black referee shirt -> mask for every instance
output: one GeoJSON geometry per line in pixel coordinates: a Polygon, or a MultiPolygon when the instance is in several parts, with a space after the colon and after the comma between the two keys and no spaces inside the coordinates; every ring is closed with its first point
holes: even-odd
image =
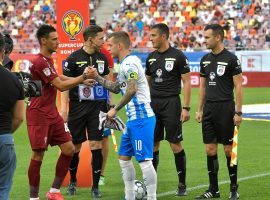
{"type": "Polygon", "coordinates": [[[189,64],[188,60],[184,54],[179,50],[170,46],[166,51],[161,53],[156,50],[148,55],[146,62],[146,70],[145,75],[151,76],[150,91],[152,97],[161,97],[178,96],[181,91],[181,74],[184,74],[190,72],[189,64]]]}
{"type": "MultiPolygon", "coordinates": [[[[91,55],[86,52],[82,49],[82,48],[78,50],[73,52],[66,60],[64,64],[63,73],[65,76],[72,77],[76,77],[81,75],[84,71],[85,67],[93,65],[97,70],[99,74],[99,75],[103,76],[108,75],[110,71],[109,72],[108,62],[106,57],[104,54],[97,52],[91,55]]],[[[69,90],[69,96],[70,100],[79,101],[78,92],[78,86],[73,88],[69,90]]]]}
{"type": "Polygon", "coordinates": [[[11,133],[12,119],[12,114],[15,103],[19,100],[23,100],[24,98],[24,92],[22,84],[18,79],[16,76],[6,69],[1,65],[0,66],[0,134],[4,134],[11,133]]]}
{"type": "Polygon", "coordinates": [[[242,73],[241,64],[239,59],[233,54],[226,49],[225,49],[218,54],[209,53],[204,56],[201,60],[200,65],[200,76],[206,78],[206,87],[205,100],[209,102],[215,102],[232,100],[234,99],[233,90],[234,89],[233,76],[242,73]]]}

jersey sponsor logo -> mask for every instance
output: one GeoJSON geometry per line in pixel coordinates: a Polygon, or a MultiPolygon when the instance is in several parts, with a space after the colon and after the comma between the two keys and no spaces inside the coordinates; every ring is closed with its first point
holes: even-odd
{"type": "Polygon", "coordinates": [[[157,60],[154,58],[150,59],[148,61],[150,64],[151,65],[157,60]]]}
{"type": "Polygon", "coordinates": [[[99,95],[99,97],[103,96],[104,92],[104,91],[102,86],[96,86],[96,93],[98,97],[99,95]]]}
{"type": "Polygon", "coordinates": [[[218,65],[217,68],[217,74],[218,76],[222,76],[225,72],[226,66],[222,65],[218,65]]]}
{"type": "Polygon", "coordinates": [[[51,71],[49,67],[48,67],[46,68],[45,68],[42,70],[45,75],[46,76],[50,76],[51,75],[51,71]]]}
{"type": "Polygon", "coordinates": [[[239,59],[237,61],[237,65],[236,69],[241,69],[241,63],[239,59]]]}
{"type": "Polygon", "coordinates": [[[163,79],[161,78],[162,74],[162,69],[158,69],[156,72],[157,77],[155,78],[155,82],[163,82],[163,79]]]}
{"type": "Polygon", "coordinates": [[[209,61],[203,61],[202,63],[204,68],[208,66],[211,62],[209,61]]]}
{"type": "Polygon", "coordinates": [[[210,72],[210,73],[209,77],[211,81],[209,81],[209,85],[216,85],[216,82],[214,81],[216,74],[215,76],[215,72],[210,72]]]}
{"type": "Polygon", "coordinates": [[[85,87],[82,89],[83,95],[84,97],[89,98],[91,94],[91,89],[89,87],[85,87]]]}
{"type": "Polygon", "coordinates": [[[103,74],[104,70],[104,61],[100,60],[97,60],[98,68],[98,72],[101,74],[103,74]]]}
{"type": "Polygon", "coordinates": [[[169,72],[173,69],[174,63],[174,61],[166,61],[165,64],[165,69],[169,72]]]}
{"type": "Polygon", "coordinates": [[[190,68],[188,59],[186,59],[186,66],[185,64],[184,68],[189,69],[190,68]]]}
{"type": "Polygon", "coordinates": [[[75,41],[76,39],[76,37],[75,36],[79,34],[81,31],[83,27],[84,23],[83,18],[79,12],[72,10],[70,10],[64,14],[62,20],[62,27],[65,33],[70,36],[70,41],[75,41]]]}
{"type": "Polygon", "coordinates": [[[77,62],[75,63],[79,66],[77,67],[81,67],[87,64],[87,61],[83,61],[79,62],[77,62]]]}

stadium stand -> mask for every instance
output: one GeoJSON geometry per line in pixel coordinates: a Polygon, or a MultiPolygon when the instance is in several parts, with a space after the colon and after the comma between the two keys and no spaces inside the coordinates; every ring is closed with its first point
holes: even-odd
{"type": "MultiPolygon", "coordinates": [[[[210,23],[219,23],[225,28],[226,34],[225,45],[232,50],[265,50],[270,48],[270,4],[268,0],[233,0],[229,1],[221,0],[123,0],[118,10],[116,10],[104,26],[104,28],[108,34],[114,31],[124,30],[129,32],[134,47],[143,50],[151,48],[151,43],[149,40],[149,27],[153,24],[162,22],[168,24],[171,30],[170,40],[172,46],[188,51],[202,50],[204,39],[202,34],[204,25],[210,23]]],[[[0,28],[6,32],[11,34],[14,39],[14,51],[24,53],[35,53],[38,46],[34,37],[36,27],[43,23],[50,23],[55,24],[55,1],[51,0],[24,0],[22,1],[8,0],[0,3],[0,28]]],[[[97,10],[100,0],[90,1],[90,10],[97,10]]]]}

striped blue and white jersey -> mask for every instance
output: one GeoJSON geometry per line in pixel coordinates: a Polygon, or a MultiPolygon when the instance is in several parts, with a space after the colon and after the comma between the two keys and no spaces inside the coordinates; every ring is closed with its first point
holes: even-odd
{"type": "Polygon", "coordinates": [[[150,93],[148,84],[147,80],[145,76],[145,72],[142,66],[141,60],[136,56],[133,56],[129,55],[120,63],[120,67],[119,71],[118,76],[117,78],[121,85],[121,91],[122,95],[124,95],[126,91],[127,85],[127,81],[131,74],[137,74],[138,76],[137,81],[137,85],[138,89],[136,93],[131,100],[125,107],[126,107],[126,111],[128,118],[128,120],[132,120],[150,117],[154,116],[154,113],[150,105],[151,100],[150,97],[150,93]]]}

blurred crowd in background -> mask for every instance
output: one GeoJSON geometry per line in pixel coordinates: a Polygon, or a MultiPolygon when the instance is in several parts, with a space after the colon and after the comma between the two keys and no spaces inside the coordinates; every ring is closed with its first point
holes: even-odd
{"type": "MultiPolygon", "coordinates": [[[[206,24],[213,23],[220,23],[225,29],[225,43],[226,47],[232,50],[263,50],[270,49],[270,5],[269,0],[232,0],[228,1],[222,0],[123,0],[119,6],[119,10],[115,10],[111,18],[103,27],[107,34],[117,31],[122,30],[129,32],[132,42],[133,48],[139,51],[148,51],[152,46],[149,36],[149,32],[150,26],[156,23],[167,23],[171,31],[170,37],[171,45],[180,49],[187,51],[196,51],[204,49],[204,44],[203,29],[206,24]]],[[[35,31],[37,27],[44,23],[56,24],[55,5],[55,1],[51,0],[20,0],[22,1],[9,0],[0,2],[0,28],[11,35],[14,40],[14,51],[24,53],[36,53],[38,49],[38,44],[35,38],[35,31]]],[[[101,0],[96,0],[89,3],[89,7],[92,11],[98,8],[101,0]]]]}

